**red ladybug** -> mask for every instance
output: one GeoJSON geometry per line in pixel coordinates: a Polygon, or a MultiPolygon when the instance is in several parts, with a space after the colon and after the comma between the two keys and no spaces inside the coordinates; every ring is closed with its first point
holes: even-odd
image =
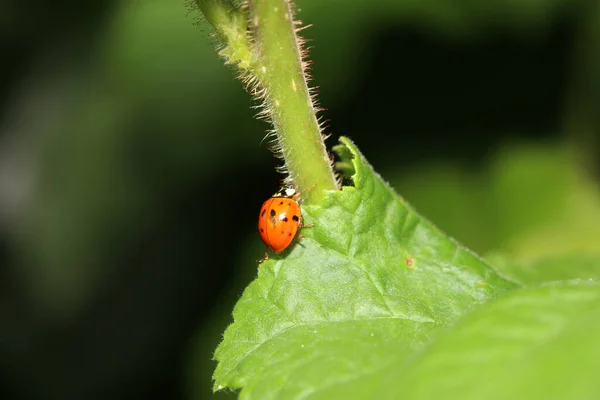
{"type": "MultiPolygon", "coordinates": [[[[303,226],[303,221],[300,206],[297,200],[300,194],[293,187],[284,188],[264,202],[261,208],[258,223],[259,235],[267,247],[276,253],[281,252],[289,247],[303,226]]],[[[269,257],[267,252],[265,260],[269,257]]]]}

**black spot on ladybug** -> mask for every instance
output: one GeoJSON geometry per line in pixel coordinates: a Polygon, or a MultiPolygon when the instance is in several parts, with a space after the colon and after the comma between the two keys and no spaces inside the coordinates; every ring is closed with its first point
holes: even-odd
{"type": "Polygon", "coordinates": [[[287,222],[288,222],[288,220],[287,216],[283,218],[282,221],[287,222]]]}
{"type": "Polygon", "coordinates": [[[261,217],[265,217],[264,216],[266,212],[266,209],[263,209],[261,213],[261,217]]]}
{"type": "Polygon", "coordinates": [[[288,236],[292,236],[292,234],[290,233],[288,233],[288,236]]]}
{"type": "Polygon", "coordinates": [[[284,234],[284,231],[282,229],[281,234],[284,234]]]}
{"type": "Polygon", "coordinates": [[[276,213],[274,209],[271,209],[270,212],[270,216],[273,217],[277,214],[276,213]]]}
{"type": "Polygon", "coordinates": [[[299,222],[299,217],[296,215],[295,214],[292,218],[293,220],[297,222],[298,220],[299,222]]]}
{"type": "Polygon", "coordinates": [[[264,229],[262,228],[261,227],[260,232],[264,232],[264,229]]]}
{"type": "Polygon", "coordinates": [[[282,202],[281,200],[280,205],[283,205],[283,201],[282,202]]]}

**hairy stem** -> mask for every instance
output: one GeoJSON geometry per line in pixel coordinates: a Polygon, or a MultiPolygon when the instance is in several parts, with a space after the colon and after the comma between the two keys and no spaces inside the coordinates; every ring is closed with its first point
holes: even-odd
{"type": "Polygon", "coordinates": [[[241,77],[249,86],[250,92],[263,102],[261,115],[273,123],[273,151],[284,160],[283,172],[287,173],[286,183],[291,183],[302,189],[312,188],[304,193],[303,198],[307,203],[319,203],[325,192],[338,187],[316,114],[317,109],[308,87],[305,66],[302,57],[302,44],[296,34],[296,23],[288,0],[249,0],[247,10],[238,8],[229,0],[194,0],[214,29],[223,46],[220,54],[225,57],[227,63],[236,64],[242,71],[241,77]]]}
{"type": "Polygon", "coordinates": [[[247,32],[247,16],[230,0],[195,0],[196,4],[207,20],[213,27],[222,48],[218,54],[225,58],[227,64],[236,64],[243,70],[249,69],[253,62],[253,55],[248,42],[247,32]]]}
{"type": "Polygon", "coordinates": [[[306,193],[305,198],[310,202],[317,202],[323,197],[325,190],[336,189],[337,185],[321,133],[320,125],[316,116],[316,109],[308,88],[306,75],[303,66],[301,44],[298,39],[290,5],[287,0],[250,0],[250,22],[255,33],[256,48],[259,58],[259,64],[256,73],[266,93],[266,105],[275,129],[279,150],[285,162],[285,166],[289,175],[289,180],[303,189],[316,186],[306,193]]]}

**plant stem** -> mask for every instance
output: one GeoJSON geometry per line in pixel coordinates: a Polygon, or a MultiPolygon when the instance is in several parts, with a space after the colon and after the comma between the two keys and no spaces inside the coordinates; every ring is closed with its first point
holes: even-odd
{"type": "Polygon", "coordinates": [[[235,6],[231,0],[195,0],[195,2],[209,23],[212,25],[223,48],[219,51],[219,55],[225,58],[227,64],[236,64],[243,70],[249,69],[253,61],[253,56],[248,42],[247,33],[247,18],[244,12],[235,6]]]}
{"type": "Polygon", "coordinates": [[[332,169],[330,160],[325,147],[315,109],[308,87],[302,59],[302,46],[296,34],[296,28],[288,0],[250,0],[250,23],[254,31],[259,63],[255,72],[266,95],[265,102],[277,136],[277,143],[291,182],[303,189],[315,186],[312,190],[306,192],[305,198],[308,202],[315,203],[321,200],[326,190],[337,189],[337,184],[332,169]]]}
{"type": "Polygon", "coordinates": [[[215,31],[224,48],[218,53],[226,59],[226,63],[235,64],[241,69],[241,79],[248,84],[250,92],[263,102],[261,114],[273,123],[273,151],[284,160],[282,171],[288,174],[285,183],[297,185],[301,190],[311,188],[302,196],[306,203],[319,203],[327,190],[338,189],[338,184],[321,133],[321,128],[316,115],[317,109],[308,87],[301,40],[297,36],[289,0],[249,0],[247,9],[237,8],[231,0],[194,0],[215,31]]]}

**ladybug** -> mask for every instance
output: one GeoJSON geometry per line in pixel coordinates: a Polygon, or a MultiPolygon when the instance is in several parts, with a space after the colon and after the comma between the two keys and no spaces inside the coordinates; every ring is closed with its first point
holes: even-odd
{"type": "MultiPolygon", "coordinates": [[[[276,253],[281,252],[289,247],[303,226],[303,221],[300,206],[297,200],[300,195],[293,187],[288,187],[281,190],[263,203],[259,216],[258,225],[259,235],[267,247],[276,253]]],[[[268,251],[266,256],[264,260],[268,259],[268,251]]]]}

